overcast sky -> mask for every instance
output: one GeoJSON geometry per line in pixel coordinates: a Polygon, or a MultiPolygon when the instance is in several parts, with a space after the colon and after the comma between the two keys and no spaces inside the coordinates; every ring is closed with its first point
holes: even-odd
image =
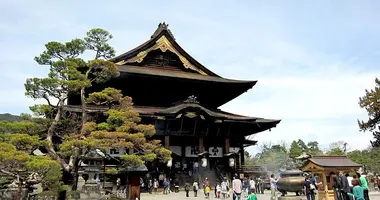
{"type": "MultiPolygon", "coordinates": [[[[182,47],[200,62],[211,70],[222,76],[235,79],[258,80],[257,85],[251,90],[222,107],[227,111],[252,116],[283,119],[277,128],[257,134],[254,138],[260,141],[290,141],[301,138],[306,141],[317,140],[325,149],[332,141],[347,140],[350,149],[366,148],[373,135],[359,132],[356,119],[366,119],[366,112],[358,107],[358,98],[363,95],[365,89],[374,87],[374,77],[380,77],[380,11],[380,2],[375,0],[371,1],[328,0],[308,1],[270,1],[230,1],[212,0],[172,1],[73,1],[12,0],[0,2],[0,113],[6,112],[16,114],[28,111],[28,106],[34,104],[33,100],[25,98],[23,85],[27,77],[43,76],[47,72],[33,61],[33,57],[41,53],[46,42],[54,40],[63,42],[76,37],[82,37],[87,30],[97,27],[109,30],[114,36],[112,44],[118,53],[122,53],[140,44],[148,39],[157,27],[158,23],[165,21],[182,47]]],[[[249,151],[257,151],[257,147],[251,147],[249,151]]]]}

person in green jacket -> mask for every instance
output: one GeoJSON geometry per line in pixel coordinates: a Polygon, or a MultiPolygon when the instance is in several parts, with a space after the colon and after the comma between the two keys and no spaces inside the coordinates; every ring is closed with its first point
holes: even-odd
{"type": "Polygon", "coordinates": [[[363,189],[364,194],[364,198],[365,200],[369,200],[369,189],[367,179],[363,176],[362,176],[358,173],[357,172],[358,179],[359,177],[360,185],[363,189]]]}
{"type": "Polygon", "coordinates": [[[364,200],[364,191],[363,187],[359,185],[359,180],[355,179],[353,180],[352,181],[353,188],[352,191],[353,189],[353,194],[355,198],[355,200],[364,200]]]}
{"type": "Polygon", "coordinates": [[[246,200],[257,200],[257,196],[254,192],[250,191],[249,190],[249,194],[246,200]]]}

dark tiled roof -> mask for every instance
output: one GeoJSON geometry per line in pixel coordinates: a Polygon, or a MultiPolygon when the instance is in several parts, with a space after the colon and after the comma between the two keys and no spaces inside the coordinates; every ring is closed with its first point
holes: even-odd
{"type": "Polygon", "coordinates": [[[308,160],[311,162],[312,162],[317,165],[323,167],[361,167],[362,165],[356,163],[351,160],[345,156],[314,156],[308,160]]]}
{"type": "Polygon", "coordinates": [[[136,55],[140,52],[146,49],[155,44],[155,43],[161,36],[165,36],[171,43],[177,51],[193,64],[200,69],[205,72],[210,76],[214,76],[218,77],[220,76],[216,74],[210,70],[205,67],[186,52],[176,41],[173,35],[169,29],[168,24],[164,23],[160,23],[158,27],[150,39],[137,47],[127,52],[113,58],[109,61],[118,62],[124,60],[126,60],[136,55]]]}
{"type": "MultiPolygon", "coordinates": [[[[255,117],[251,117],[239,115],[223,111],[218,109],[212,110],[206,108],[198,104],[194,103],[181,103],[168,108],[162,107],[137,106],[132,107],[137,112],[143,115],[154,115],[158,114],[162,115],[169,114],[174,114],[178,113],[182,110],[188,108],[196,108],[202,110],[210,116],[217,118],[226,120],[241,121],[246,121],[255,122],[259,124],[271,124],[276,125],[282,120],[268,119],[261,118],[255,117]]],[[[91,113],[92,112],[102,112],[108,110],[108,108],[104,106],[87,105],[87,111],[91,113]]],[[[74,105],[66,105],[64,110],[76,112],[81,112],[80,106],[74,105]]]]}
{"type": "Polygon", "coordinates": [[[169,77],[173,78],[188,79],[204,81],[216,82],[227,83],[244,83],[249,84],[251,88],[252,87],[256,84],[257,81],[252,81],[238,80],[228,79],[220,77],[214,76],[207,76],[195,73],[185,72],[181,71],[169,70],[164,68],[156,67],[143,67],[139,66],[123,65],[124,66],[119,66],[119,71],[122,73],[129,73],[146,75],[157,76],[169,77]]]}

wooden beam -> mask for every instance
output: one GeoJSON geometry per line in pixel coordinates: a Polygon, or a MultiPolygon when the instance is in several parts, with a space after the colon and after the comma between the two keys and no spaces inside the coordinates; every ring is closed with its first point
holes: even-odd
{"type": "Polygon", "coordinates": [[[203,153],[205,151],[204,148],[204,140],[203,136],[200,136],[199,139],[199,153],[203,153]]]}
{"type": "Polygon", "coordinates": [[[225,150],[226,154],[230,153],[230,142],[229,138],[225,138],[225,150]]]}
{"type": "Polygon", "coordinates": [[[168,150],[169,146],[169,141],[170,143],[169,137],[167,134],[164,139],[164,144],[165,148],[167,148],[168,150]]]}
{"type": "Polygon", "coordinates": [[[193,129],[193,134],[194,136],[196,131],[198,119],[195,119],[194,130],[193,129]]]}
{"type": "Polygon", "coordinates": [[[165,135],[168,134],[169,127],[170,121],[171,120],[167,120],[166,128],[165,133],[165,135]]]}
{"type": "Polygon", "coordinates": [[[183,115],[181,118],[180,132],[180,135],[182,133],[183,123],[183,115]]]}
{"type": "Polygon", "coordinates": [[[227,137],[230,135],[231,125],[230,123],[229,125],[227,135],[227,137]]]}
{"type": "Polygon", "coordinates": [[[209,128],[210,124],[208,122],[207,126],[206,135],[207,136],[209,132],[209,128]]]}

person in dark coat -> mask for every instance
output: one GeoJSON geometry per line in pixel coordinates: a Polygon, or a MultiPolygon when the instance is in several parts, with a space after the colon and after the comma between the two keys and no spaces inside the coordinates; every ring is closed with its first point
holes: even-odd
{"type": "Polygon", "coordinates": [[[333,172],[331,172],[330,175],[332,182],[332,188],[334,189],[335,193],[336,200],[343,200],[341,192],[341,180],[339,176],[335,175],[335,173],[333,172]]]}
{"type": "Polygon", "coordinates": [[[350,193],[350,188],[349,183],[347,177],[343,174],[342,170],[339,174],[339,176],[341,180],[341,193],[344,200],[350,200],[349,195],[348,197],[348,193],[350,193]]]}
{"type": "Polygon", "coordinates": [[[190,185],[189,181],[187,180],[184,187],[186,195],[186,197],[189,197],[190,185]]]}

